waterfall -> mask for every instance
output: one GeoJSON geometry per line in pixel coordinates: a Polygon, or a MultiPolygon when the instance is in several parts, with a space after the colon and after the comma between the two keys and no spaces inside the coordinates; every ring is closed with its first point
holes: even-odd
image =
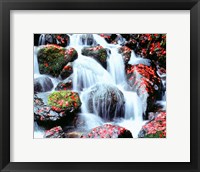
{"type": "Polygon", "coordinates": [[[129,119],[132,118],[138,120],[142,120],[142,113],[143,113],[141,101],[136,92],[132,92],[124,91],[123,92],[125,99],[125,119],[129,119]]]}
{"type": "Polygon", "coordinates": [[[46,42],[45,35],[46,34],[41,34],[39,38],[38,46],[39,45],[45,45],[45,40],[46,42]]]}
{"type": "MultiPolygon", "coordinates": [[[[72,62],[73,70],[72,78],[73,86],[72,90],[78,92],[82,103],[81,108],[80,116],[83,117],[86,122],[85,126],[88,130],[103,124],[108,117],[110,108],[112,103],[110,96],[111,92],[109,86],[111,86],[117,96],[118,100],[121,104],[117,104],[116,107],[117,108],[123,104],[124,112],[124,116],[113,122],[117,124],[130,130],[135,138],[136,138],[139,131],[144,123],[142,119],[143,107],[141,101],[136,92],[131,92],[126,90],[127,82],[126,78],[124,61],[122,55],[118,53],[119,44],[115,45],[106,43],[106,40],[97,34],[89,34],[91,35],[88,39],[87,34],[71,34],[70,37],[70,43],[69,47],[75,48],[78,53],[78,58],[72,62]],[[101,64],[94,59],[90,57],[85,56],[81,54],[82,47],[89,46],[87,41],[90,41],[92,45],[100,45],[104,48],[108,49],[110,53],[107,59],[107,69],[103,68],[101,64]],[[98,87],[98,91],[102,93],[106,92],[104,97],[96,103],[96,99],[95,95],[91,104],[88,104],[88,94],[94,86],[102,83],[103,87],[98,87]],[[90,112],[89,107],[92,103],[94,112],[90,112]],[[103,112],[102,117],[98,116],[99,111],[103,112]],[[120,99],[119,93],[122,93],[123,98],[120,99]],[[107,104],[105,106],[104,99],[107,104]]],[[[150,65],[150,60],[141,58],[136,56],[132,50],[130,62],[128,63],[133,65],[137,64],[141,64],[150,65]]],[[[40,47],[34,47],[34,78],[40,76],[38,62],[37,57],[37,53],[40,47]]],[[[34,136],[40,138],[44,131],[39,128],[35,124],[35,131],[34,136]]],[[[51,91],[54,91],[57,84],[61,81],[60,78],[55,78],[48,76],[52,81],[55,88],[51,91]]],[[[40,38],[40,45],[46,40],[43,33],[40,38]]],[[[124,41],[124,38],[120,38],[119,43],[124,41]]],[[[118,108],[114,113],[117,112],[118,108]]]]}
{"type": "Polygon", "coordinates": [[[125,74],[125,67],[123,59],[121,55],[117,52],[117,48],[111,48],[111,53],[107,61],[108,65],[108,70],[115,82],[115,84],[122,84],[126,83],[125,74]]]}
{"type": "Polygon", "coordinates": [[[84,56],[80,54],[79,55],[78,59],[74,61],[73,66],[73,89],[79,91],[82,89],[87,88],[88,88],[99,82],[109,83],[113,83],[113,79],[112,78],[106,70],[95,60],[89,57],[84,56]]]}
{"type": "Polygon", "coordinates": [[[39,72],[39,68],[37,56],[38,48],[34,46],[34,75],[39,75],[40,73],[39,72]]]}
{"type": "Polygon", "coordinates": [[[128,63],[129,64],[133,65],[142,64],[149,66],[151,65],[151,61],[149,59],[145,59],[139,56],[136,56],[136,55],[132,49],[131,53],[131,57],[128,63]]]}

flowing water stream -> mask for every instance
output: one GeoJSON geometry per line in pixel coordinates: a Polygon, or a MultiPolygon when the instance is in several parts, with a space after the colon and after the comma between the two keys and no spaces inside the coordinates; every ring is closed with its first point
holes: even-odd
{"type": "MultiPolygon", "coordinates": [[[[104,83],[108,85],[113,85],[119,89],[123,93],[125,101],[125,113],[124,118],[120,119],[114,123],[126,128],[131,131],[134,138],[137,138],[138,133],[145,121],[142,120],[142,114],[143,112],[141,100],[135,92],[131,92],[126,89],[127,84],[122,55],[117,52],[117,48],[120,46],[119,44],[115,45],[107,43],[104,38],[96,34],[92,35],[94,40],[92,44],[100,44],[101,46],[110,50],[109,56],[107,59],[107,70],[102,67],[97,61],[89,57],[85,56],[81,54],[81,49],[85,46],[87,46],[87,41],[81,41],[81,34],[74,34],[70,36],[70,43],[69,47],[72,47],[76,49],[78,53],[78,59],[72,62],[73,68],[73,91],[79,92],[80,98],[82,103],[81,110],[81,114],[87,121],[87,125],[88,129],[104,124],[104,120],[99,117],[94,113],[93,114],[89,113],[86,102],[87,96],[87,91],[93,86],[98,83],[104,83]]],[[[145,60],[141,58],[137,58],[133,52],[132,52],[129,64],[135,64],[142,63],[147,65],[151,64],[149,60],[145,60]]],[[[34,78],[40,77],[38,65],[37,58],[38,47],[34,47],[34,78]]],[[[42,135],[43,131],[37,125],[34,134],[37,139],[42,135]]],[[[58,78],[54,78],[50,77],[53,83],[55,88],[60,80],[58,78]]]]}

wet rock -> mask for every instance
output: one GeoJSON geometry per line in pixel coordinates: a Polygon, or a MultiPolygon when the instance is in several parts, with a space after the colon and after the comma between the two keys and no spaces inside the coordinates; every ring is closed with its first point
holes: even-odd
{"type": "Polygon", "coordinates": [[[129,64],[128,63],[131,57],[131,49],[125,46],[123,46],[119,48],[118,51],[122,56],[125,64],[129,64]]]}
{"type": "Polygon", "coordinates": [[[105,124],[102,126],[100,126],[93,129],[89,132],[85,134],[82,135],[81,138],[133,138],[132,133],[128,130],[122,127],[115,125],[109,124],[105,124]]]}
{"type": "Polygon", "coordinates": [[[160,112],[156,114],[155,115],[149,122],[148,122],[144,125],[138,135],[139,138],[166,138],[166,112],[160,112]]]}
{"type": "Polygon", "coordinates": [[[81,138],[82,134],[82,132],[74,131],[66,133],[65,132],[65,137],[68,138],[81,138]]]}
{"type": "Polygon", "coordinates": [[[82,54],[83,55],[88,56],[93,58],[97,61],[105,68],[107,67],[107,59],[108,55],[107,53],[107,49],[106,49],[101,46],[93,46],[89,47],[84,47],[81,52],[82,54]]]}
{"type": "Polygon", "coordinates": [[[39,97],[36,95],[34,95],[34,121],[36,121],[38,125],[42,126],[49,129],[57,125],[66,125],[67,121],[71,120],[71,118],[69,114],[67,117],[67,115],[64,111],[60,112],[59,113],[54,111],[51,107],[45,104],[41,98],[37,98],[39,97]]]}
{"type": "Polygon", "coordinates": [[[124,117],[124,104],[125,102],[123,93],[115,86],[104,84],[97,84],[92,87],[91,87],[86,91],[85,91],[83,95],[83,99],[88,107],[88,109],[90,113],[94,113],[98,115],[104,119],[109,121],[114,119],[115,118],[120,117],[124,117]]]}
{"type": "Polygon", "coordinates": [[[41,76],[43,77],[39,77],[35,79],[34,80],[34,91],[35,93],[40,92],[44,92],[49,91],[53,88],[53,84],[50,78],[45,76],[41,76]]]}
{"type": "Polygon", "coordinates": [[[55,127],[51,129],[46,131],[44,137],[45,138],[65,138],[65,135],[61,127],[59,126],[57,127],[55,127]]]}
{"type": "Polygon", "coordinates": [[[126,71],[129,87],[130,85],[131,90],[136,91],[142,101],[144,116],[145,119],[149,118],[148,117],[148,112],[154,111],[154,109],[153,108],[156,101],[156,100],[160,99],[161,91],[162,86],[160,77],[159,77],[155,71],[151,66],[148,66],[141,64],[137,65],[128,65],[127,69],[126,67],[126,71]]]}
{"type": "Polygon", "coordinates": [[[73,80],[72,76],[69,77],[63,81],[58,84],[55,89],[56,91],[63,90],[71,90],[73,87],[73,82],[72,84],[73,80]]]}
{"type": "Polygon", "coordinates": [[[39,46],[39,39],[41,34],[34,34],[34,46],[39,46]]]}
{"type": "Polygon", "coordinates": [[[65,47],[69,45],[70,43],[70,39],[69,35],[65,34],[53,34],[56,40],[56,44],[60,46],[65,47]]]}
{"type": "Polygon", "coordinates": [[[65,111],[66,113],[69,112],[71,113],[76,111],[80,108],[81,104],[81,101],[79,97],[79,94],[75,92],[68,90],[66,91],[56,91],[52,93],[48,96],[48,103],[54,111],[59,112],[65,111]]]}
{"type": "Polygon", "coordinates": [[[77,59],[78,55],[76,50],[73,48],[66,49],[60,46],[54,45],[47,45],[45,46],[44,46],[39,50],[37,55],[38,59],[39,66],[39,70],[41,74],[46,74],[51,75],[55,77],[58,77],[64,67],[65,66],[70,62],[72,62],[77,59]]]}
{"type": "Polygon", "coordinates": [[[34,121],[37,122],[38,125],[43,127],[47,129],[51,129],[53,127],[57,126],[61,126],[63,127],[67,125],[73,125],[76,115],[74,112],[64,111],[62,111],[58,112],[53,110],[52,107],[44,103],[43,100],[36,95],[34,97],[34,121]]]}
{"type": "Polygon", "coordinates": [[[69,63],[65,66],[64,67],[62,70],[60,75],[63,80],[69,77],[73,72],[73,68],[71,63],[69,63]]]}

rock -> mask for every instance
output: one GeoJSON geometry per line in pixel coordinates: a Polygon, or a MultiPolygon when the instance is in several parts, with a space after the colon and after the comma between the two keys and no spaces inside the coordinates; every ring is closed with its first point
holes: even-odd
{"type": "Polygon", "coordinates": [[[55,45],[45,45],[39,50],[37,55],[38,59],[39,67],[40,74],[46,74],[51,75],[55,77],[58,77],[64,67],[65,66],[70,62],[72,62],[77,59],[78,55],[76,50],[74,48],[70,48],[66,50],[65,48],[55,45]]]}
{"type": "Polygon", "coordinates": [[[39,77],[35,79],[34,80],[34,93],[40,92],[44,92],[49,91],[53,88],[53,84],[50,78],[45,76],[41,76],[43,77],[39,77]]]}
{"type": "Polygon", "coordinates": [[[44,137],[45,138],[65,138],[65,135],[61,127],[59,126],[57,127],[55,127],[51,129],[46,131],[44,137]]]}
{"type": "Polygon", "coordinates": [[[68,90],[66,91],[56,91],[52,93],[48,96],[48,103],[54,111],[59,112],[65,111],[66,113],[70,112],[71,113],[76,111],[80,108],[81,104],[81,101],[79,97],[79,94],[75,92],[68,90]]]}
{"type": "Polygon", "coordinates": [[[71,90],[73,87],[73,82],[72,84],[73,80],[72,76],[69,77],[63,81],[58,84],[55,89],[56,91],[63,90],[71,90]]]}
{"type": "Polygon", "coordinates": [[[117,40],[118,36],[117,34],[100,34],[100,36],[104,38],[107,42],[111,44],[112,43],[113,44],[117,44],[117,42],[118,38],[117,40]]]}
{"type": "Polygon", "coordinates": [[[125,64],[129,64],[128,63],[131,57],[131,49],[125,46],[123,46],[119,48],[118,51],[121,55],[122,54],[123,59],[125,64]]]}
{"type": "Polygon", "coordinates": [[[53,34],[56,40],[56,44],[60,46],[65,47],[69,45],[70,43],[70,39],[69,35],[65,34],[53,34]]]}
{"type": "Polygon", "coordinates": [[[123,93],[115,86],[104,84],[96,84],[88,89],[88,90],[84,92],[83,97],[84,101],[88,107],[89,113],[94,113],[99,116],[103,118],[104,120],[108,120],[109,121],[114,119],[115,118],[120,117],[124,117],[124,111],[125,105],[124,107],[125,102],[123,93]]]}
{"type": "Polygon", "coordinates": [[[159,112],[155,117],[144,125],[138,135],[139,138],[166,138],[166,112],[159,112]]]}
{"type": "Polygon", "coordinates": [[[151,66],[147,66],[143,64],[138,64],[140,65],[128,65],[127,69],[126,67],[126,72],[129,86],[130,86],[132,91],[136,91],[142,102],[143,107],[144,117],[146,120],[148,117],[148,112],[154,111],[153,108],[154,103],[155,105],[156,100],[160,99],[161,91],[162,86],[160,77],[159,77],[155,71],[151,66]]]}
{"type": "Polygon", "coordinates": [[[106,49],[101,46],[93,46],[89,47],[84,47],[81,52],[82,54],[83,55],[88,56],[93,58],[97,61],[105,68],[107,67],[107,59],[108,55],[107,53],[107,49],[106,49]]]}
{"type": "Polygon", "coordinates": [[[81,138],[82,134],[82,132],[72,131],[74,132],[71,132],[65,133],[65,137],[68,138],[81,138]]]}
{"type": "Polygon", "coordinates": [[[59,113],[54,111],[51,107],[45,104],[44,104],[43,100],[36,95],[34,95],[34,121],[36,121],[38,125],[42,126],[49,129],[57,125],[66,125],[67,122],[71,120],[71,116],[66,114],[65,112],[59,112],[59,113]]]}
{"type": "Polygon", "coordinates": [[[133,137],[130,131],[122,127],[115,125],[109,124],[105,124],[102,126],[100,126],[93,129],[89,132],[85,134],[82,135],[81,138],[133,138],[133,137]]]}
{"type": "Polygon", "coordinates": [[[72,64],[70,63],[69,63],[65,66],[64,67],[62,70],[60,75],[63,80],[69,77],[73,72],[72,64]]]}
{"type": "Polygon", "coordinates": [[[96,41],[94,39],[93,34],[83,34],[80,36],[80,40],[83,46],[84,45],[91,45],[89,46],[95,45],[93,46],[97,45],[96,41]]]}
{"type": "Polygon", "coordinates": [[[41,34],[34,34],[34,46],[39,46],[39,39],[41,34]]]}

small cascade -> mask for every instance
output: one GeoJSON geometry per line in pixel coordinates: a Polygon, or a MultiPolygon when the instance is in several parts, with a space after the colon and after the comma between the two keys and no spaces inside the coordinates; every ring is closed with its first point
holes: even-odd
{"type": "Polygon", "coordinates": [[[116,85],[122,84],[122,85],[126,83],[125,72],[125,67],[123,59],[121,55],[117,52],[117,48],[111,48],[111,53],[107,61],[108,66],[108,70],[114,80],[115,84],[118,84],[116,85]]]}
{"type": "Polygon", "coordinates": [[[39,45],[45,45],[46,37],[45,39],[45,34],[41,34],[39,38],[38,46],[39,45]]]}
{"type": "Polygon", "coordinates": [[[38,59],[37,58],[38,47],[34,47],[34,75],[39,75],[40,74],[39,71],[38,59]]]}
{"type": "Polygon", "coordinates": [[[43,138],[43,137],[45,133],[45,129],[39,126],[38,125],[35,121],[34,124],[34,138],[43,138]]]}
{"type": "Polygon", "coordinates": [[[131,53],[131,57],[128,63],[129,64],[133,65],[142,64],[149,66],[151,65],[151,61],[149,59],[145,59],[141,57],[137,56],[136,55],[132,49],[131,53]]]}
{"type": "Polygon", "coordinates": [[[141,120],[142,122],[142,113],[143,113],[141,101],[136,92],[132,92],[124,91],[123,92],[125,99],[125,119],[130,119],[141,120]]]}
{"type": "Polygon", "coordinates": [[[79,114],[82,119],[83,117],[84,125],[85,123],[84,127],[86,130],[90,130],[98,126],[104,125],[103,124],[104,122],[103,121],[100,117],[91,113],[83,113],[79,114]]]}
{"type": "Polygon", "coordinates": [[[78,59],[73,62],[73,89],[77,91],[80,91],[85,88],[88,88],[99,82],[109,83],[113,83],[113,79],[112,78],[106,70],[95,60],[89,57],[84,56],[80,54],[78,58],[78,59]]]}

